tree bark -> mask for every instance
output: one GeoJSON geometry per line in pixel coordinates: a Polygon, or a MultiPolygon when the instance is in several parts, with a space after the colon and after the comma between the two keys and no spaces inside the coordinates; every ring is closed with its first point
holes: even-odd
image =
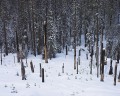
{"type": "Polygon", "coordinates": [[[4,19],[4,32],[5,44],[5,54],[8,55],[8,49],[7,38],[6,27],[6,23],[4,19]]]}
{"type": "Polygon", "coordinates": [[[116,86],[116,82],[117,72],[117,61],[115,65],[114,77],[114,86],[116,86]]]}
{"type": "Polygon", "coordinates": [[[44,68],[42,68],[42,82],[44,82],[44,68]]]}
{"type": "Polygon", "coordinates": [[[34,11],[34,2],[32,2],[32,25],[33,37],[33,48],[34,56],[36,56],[36,33],[34,28],[35,26],[34,25],[35,19],[34,21],[35,16],[34,11]]]}

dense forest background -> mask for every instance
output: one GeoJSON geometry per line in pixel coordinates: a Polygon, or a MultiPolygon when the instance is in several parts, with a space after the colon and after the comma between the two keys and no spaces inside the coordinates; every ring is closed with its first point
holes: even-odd
{"type": "MultiPolygon", "coordinates": [[[[56,53],[61,53],[65,48],[69,49],[74,48],[75,52],[76,46],[80,46],[81,44],[81,37],[84,36],[85,42],[85,47],[88,47],[89,52],[91,52],[92,45],[93,46],[94,46],[95,51],[98,52],[100,51],[97,51],[101,48],[102,44],[104,35],[107,42],[106,44],[107,56],[110,57],[115,57],[116,53],[116,52],[120,47],[120,13],[120,0],[0,0],[0,43],[3,53],[4,51],[7,56],[9,52],[10,53],[18,53],[22,50],[24,54],[24,56],[27,56],[28,52],[34,55],[35,56],[41,54],[43,54],[43,58],[54,58],[56,57],[56,53]],[[47,57],[44,56],[44,54],[47,54],[47,57]]],[[[103,45],[104,48],[106,46],[104,45],[103,45]]]]}

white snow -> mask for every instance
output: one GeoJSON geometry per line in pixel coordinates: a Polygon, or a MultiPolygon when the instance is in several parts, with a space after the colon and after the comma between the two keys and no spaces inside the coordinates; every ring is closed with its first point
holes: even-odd
{"type": "MultiPolygon", "coordinates": [[[[93,71],[91,76],[90,73],[90,66],[89,68],[90,60],[90,56],[88,60],[86,58],[86,54],[87,50],[85,49],[85,51],[81,51],[81,59],[79,67],[79,74],[75,74],[77,73],[75,69],[74,71],[74,60],[73,56],[74,56],[73,50],[68,52],[69,55],[65,56],[65,52],[60,54],[57,54],[57,56],[55,59],[49,60],[49,63],[47,64],[43,62],[45,61],[40,58],[43,58],[39,55],[36,57],[29,55],[28,60],[28,67],[25,68],[26,72],[27,80],[22,80],[21,73],[21,67],[20,63],[17,63],[17,58],[16,58],[15,59],[15,64],[14,61],[14,56],[16,57],[16,56],[16,54],[9,54],[8,56],[4,57],[3,58],[3,65],[0,65],[0,96],[120,96],[120,84],[118,81],[115,87],[113,84],[114,82],[114,75],[108,75],[110,63],[110,59],[107,59],[107,65],[105,65],[105,69],[104,82],[101,82],[100,79],[100,74],[98,79],[97,77],[97,69],[95,64],[95,60],[94,58],[93,71]],[[40,72],[39,62],[40,64],[41,62],[43,68],[45,69],[45,81],[46,82],[42,83],[42,79],[40,76],[39,78],[40,72]],[[35,71],[36,72],[32,73],[30,67],[30,62],[32,59],[34,66],[35,64],[35,71]],[[62,73],[62,66],[64,62],[64,71],[66,72],[62,73]],[[19,76],[16,75],[18,72],[19,76]]],[[[118,75],[120,68],[120,64],[118,64],[118,70],[117,75],[118,75]]],[[[78,55],[78,54],[80,47],[78,47],[77,48],[77,57],[78,55]]],[[[114,68],[115,60],[113,63],[113,70],[114,68]]],[[[23,61],[25,65],[26,60],[24,59],[23,61]]],[[[81,48],[85,48],[84,47],[81,47],[81,48]]]]}

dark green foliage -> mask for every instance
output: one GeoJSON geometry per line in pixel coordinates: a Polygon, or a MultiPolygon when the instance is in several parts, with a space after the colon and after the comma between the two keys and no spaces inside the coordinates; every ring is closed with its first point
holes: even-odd
{"type": "Polygon", "coordinates": [[[13,52],[19,53],[19,45],[21,45],[24,53],[30,51],[35,57],[38,53],[38,55],[42,54],[42,51],[44,51],[44,32],[46,29],[47,33],[47,39],[48,54],[47,54],[49,59],[54,58],[56,57],[56,53],[61,53],[66,46],[67,44],[67,48],[68,48],[76,43],[76,46],[81,44],[82,42],[81,35],[84,34],[85,40],[85,47],[88,47],[89,53],[91,50],[91,46],[95,44],[95,43],[100,38],[97,38],[101,33],[103,31],[107,41],[114,42],[111,44],[107,44],[107,55],[108,57],[113,55],[114,59],[117,53],[115,52],[116,48],[119,48],[120,40],[119,41],[120,34],[119,30],[120,28],[118,23],[119,19],[118,15],[119,11],[119,0],[0,0],[0,31],[1,41],[4,43],[3,50],[6,54],[13,52]],[[43,25],[44,21],[46,21],[47,19],[47,27],[44,31],[43,25]],[[26,50],[24,52],[25,46],[27,46],[26,50]],[[24,39],[25,35],[27,38],[27,40],[24,39]],[[75,36],[75,40],[73,40],[74,38],[75,36]],[[114,43],[114,46],[112,46],[113,44],[114,43]]]}

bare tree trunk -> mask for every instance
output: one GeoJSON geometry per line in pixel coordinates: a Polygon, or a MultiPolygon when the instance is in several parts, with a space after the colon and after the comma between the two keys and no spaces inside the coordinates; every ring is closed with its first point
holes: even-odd
{"type": "Polygon", "coordinates": [[[117,71],[117,61],[115,65],[114,77],[114,84],[116,87],[116,83],[117,71]]]}
{"type": "Polygon", "coordinates": [[[101,73],[102,67],[101,69],[102,65],[101,67],[102,61],[102,53],[103,47],[103,43],[101,43],[101,47],[100,58],[100,75],[101,73]]]}
{"type": "Polygon", "coordinates": [[[74,69],[76,69],[76,37],[74,35],[74,69]]]}
{"type": "MultiPolygon", "coordinates": [[[[100,45],[101,43],[100,54],[101,52],[100,56],[100,58],[102,54],[103,44],[103,28],[101,34],[101,38],[100,45]]],[[[101,65],[100,67],[100,75],[101,73],[101,65]]],[[[101,58],[100,59],[100,65],[101,63],[101,58]]]]}
{"type": "Polygon", "coordinates": [[[97,54],[97,58],[96,60],[97,66],[97,77],[99,77],[99,46],[97,46],[97,52],[98,50],[97,54]]]}
{"type": "Polygon", "coordinates": [[[62,39],[63,43],[63,49],[64,51],[65,43],[65,38],[64,35],[62,39]]]}
{"type": "Polygon", "coordinates": [[[29,17],[28,23],[30,35],[31,47],[32,52],[33,50],[33,34],[32,27],[31,16],[31,12],[30,14],[31,10],[30,4],[33,5],[31,3],[33,2],[30,0],[31,1],[28,0],[28,7],[27,5],[28,9],[28,19],[29,17]]]}
{"type": "Polygon", "coordinates": [[[36,56],[36,34],[34,28],[34,21],[35,23],[34,18],[35,18],[34,9],[34,2],[32,2],[32,22],[33,26],[32,24],[33,37],[33,48],[34,56],[36,56]]]}
{"type": "Polygon", "coordinates": [[[40,65],[40,77],[42,77],[42,73],[41,62],[40,65]]]}
{"type": "Polygon", "coordinates": [[[66,55],[68,55],[68,49],[66,44],[66,55]]]}
{"type": "MultiPolygon", "coordinates": [[[[38,42],[38,46],[37,51],[38,55],[40,55],[42,51],[40,50],[42,49],[41,44],[41,32],[40,27],[39,25],[39,29],[38,36],[39,34],[38,42]]],[[[42,24],[41,23],[41,25],[42,25],[42,24]]]]}
{"type": "Polygon", "coordinates": [[[48,58],[47,54],[48,56],[47,51],[47,22],[45,20],[44,24],[45,22],[44,27],[44,32],[45,30],[44,35],[44,46],[45,58],[45,63],[48,63],[48,58]]]}
{"type": "Polygon", "coordinates": [[[91,53],[90,57],[91,55],[91,61],[90,64],[91,62],[90,69],[90,74],[92,74],[92,69],[93,57],[93,45],[91,49],[92,50],[91,53]]]}
{"type": "Polygon", "coordinates": [[[76,32],[77,34],[76,30],[76,26],[77,28],[76,23],[76,18],[77,20],[76,15],[76,0],[75,3],[75,12],[74,19],[75,17],[74,24],[75,22],[74,29],[74,69],[76,69],[76,32]]]}
{"type": "Polygon", "coordinates": [[[99,77],[99,72],[98,74],[99,70],[99,48],[98,44],[99,40],[99,34],[98,33],[99,29],[98,28],[99,28],[98,23],[98,16],[97,14],[97,31],[96,36],[97,34],[96,38],[97,36],[96,47],[96,59],[97,71],[97,77],[99,77]]]}
{"type": "Polygon", "coordinates": [[[42,68],[42,82],[44,82],[44,68],[42,68]]]}
{"type": "Polygon", "coordinates": [[[109,75],[112,75],[113,73],[112,61],[112,57],[110,61],[110,66],[109,75]]]}
{"type": "Polygon", "coordinates": [[[85,46],[84,44],[85,48],[87,45],[87,41],[86,43],[87,39],[87,35],[86,37],[87,33],[86,24],[85,26],[85,32],[84,36],[85,40],[85,46]]]}
{"type": "Polygon", "coordinates": [[[78,73],[78,61],[77,63],[77,75],[78,73]]]}
{"type": "Polygon", "coordinates": [[[119,63],[120,54],[118,49],[117,58],[117,63],[119,63]]]}
{"type": "Polygon", "coordinates": [[[46,21],[44,21],[44,46],[45,58],[45,63],[48,63],[48,59],[47,46],[47,9],[48,11],[47,7],[48,3],[47,5],[48,2],[46,0],[46,21]]]}
{"type": "Polygon", "coordinates": [[[2,43],[1,45],[1,66],[2,64],[2,43]]]}
{"type": "Polygon", "coordinates": [[[30,65],[32,73],[34,73],[34,71],[33,62],[31,60],[30,65]]]}
{"type": "Polygon", "coordinates": [[[64,62],[62,68],[62,73],[64,73],[64,62]]]}
{"type": "MultiPolygon", "coordinates": [[[[17,61],[19,64],[20,60],[19,53],[19,48],[18,35],[17,30],[15,31],[16,33],[16,44],[17,56],[17,61]]],[[[17,29],[17,28],[16,27],[16,29],[17,29]]]]}
{"type": "Polygon", "coordinates": [[[22,80],[26,80],[25,71],[24,65],[22,61],[21,64],[21,70],[22,80]]]}
{"type": "Polygon", "coordinates": [[[78,63],[80,66],[80,55],[78,58],[78,63]]]}
{"type": "Polygon", "coordinates": [[[105,53],[105,49],[102,49],[102,53],[101,57],[102,55],[101,60],[101,81],[104,81],[104,61],[105,53]]]}
{"type": "Polygon", "coordinates": [[[4,32],[5,44],[5,54],[8,55],[8,48],[7,39],[6,26],[5,19],[4,22],[4,32]]]}

